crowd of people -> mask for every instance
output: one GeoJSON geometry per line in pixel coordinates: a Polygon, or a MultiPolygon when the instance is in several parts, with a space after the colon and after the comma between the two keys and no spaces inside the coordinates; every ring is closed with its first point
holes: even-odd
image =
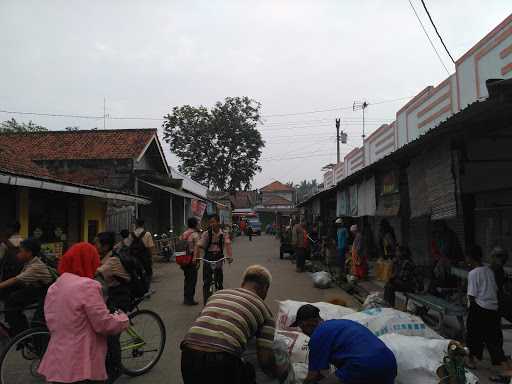
{"type": "Polygon", "coordinates": [[[0,270],[1,274],[0,293],[5,305],[5,317],[11,336],[15,336],[30,326],[24,311],[28,306],[36,305],[33,322],[46,324],[51,336],[48,346],[37,371],[49,382],[70,383],[97,381],[114,382],[122,373],[119,334],[128,327],[128,314],[133,308],[134,300],[148,291],[152,273],[152,256],[155,248],[151,234],[144,229],[144,220],[137,220],[135,231],[122,231],[120,243],[116,243],[116,233],[104,232],[98,234],[94,244],[83,242],[72,245],[60,259],[56,268],[49,263],[42,252],[40,243],[35,239],[21,239],[19,223],[13,224],[6,240],[0,243],[0,270]]]}

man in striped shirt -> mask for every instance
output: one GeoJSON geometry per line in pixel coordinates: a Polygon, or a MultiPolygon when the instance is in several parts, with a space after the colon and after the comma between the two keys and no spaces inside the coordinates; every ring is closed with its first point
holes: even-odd
{"type": "Polygon", "coordinates": [[[258,360],[263,371],[272,376],[276,375],[274,358],[272,348],[275,330],[272,314],[264,302],[271,282],[271,275],[267,269],[259,265],[249,266],[244,273],[241,288],[221,290],[212,295],[204,308],[190,329],[181,345],[182,351],[182,360],[181,365],[184,384],[206,383],[211,384],[250,384],[254,382],[254,369],[240,359],[249,339],[256,337],[258,360]]]}

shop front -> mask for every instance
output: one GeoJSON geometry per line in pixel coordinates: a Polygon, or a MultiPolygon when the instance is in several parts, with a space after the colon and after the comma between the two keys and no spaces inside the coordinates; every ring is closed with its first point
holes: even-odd
{"type": "Polygon", "coordinates": [[[7,227],[16,222],[21,223],[20,235],[25,238],[29,237],[38,239],[46,253],[58,257],[72,244],[82,241],[92,242],[98,233],[105,230],[107,205],[109,201],[119,201],[142,204],[149,204],[149,200],[141,197],[85,186],[27,177],[8,175],[0,173],[0,190],[2,194],[2,217],[0,221],[0,225],[3,237],[7,227]]]}

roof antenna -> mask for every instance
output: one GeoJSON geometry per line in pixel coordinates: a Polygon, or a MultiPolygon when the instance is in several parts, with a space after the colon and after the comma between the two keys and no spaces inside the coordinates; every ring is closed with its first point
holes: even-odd
{"type": "Polygon", "coordinates": [[[103,114],[103,128],[105,131],[106,127],[106,120],[109,116],[110,115],[106,113],[106,97],[104,97],[103,114]]]}

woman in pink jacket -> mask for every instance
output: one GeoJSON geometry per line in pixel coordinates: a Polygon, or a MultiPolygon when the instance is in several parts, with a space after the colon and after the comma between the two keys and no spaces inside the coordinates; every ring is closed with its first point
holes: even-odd
{"type": "Polygon", "coordinates": [[[59,267],[60,276],[54,284],[49,288],[44,305],[46,322],[51,334],[51,338],[46,352],[42,360],[38,371],[50,383],[74,383],[86,381],[105,381],[107,377],[105,362],[107,347],[107,335],[119,334],[128,327],[128,317],[124,314],[111,314],[105,304],[100,283],[92,279],[96,270],[100,263],[99,256],[95,247],[88,243],[79,243],[71,247],[62,258],[59,267]]]}

